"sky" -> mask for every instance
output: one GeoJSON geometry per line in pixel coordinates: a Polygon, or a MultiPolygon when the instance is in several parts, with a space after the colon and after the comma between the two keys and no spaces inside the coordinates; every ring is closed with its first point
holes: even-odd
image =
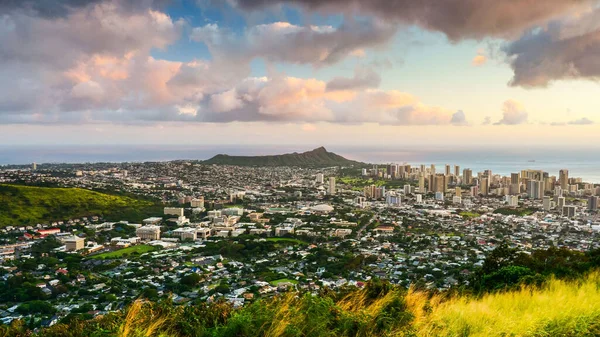
{"type": "Polygon", "coordinates": [[[303,146],[337,145],[433,147],[540,146],[596,146],[600,139],[600,0],[241,0],[47,0],[0,0],[0,145],[139,144],[205,145],[268,144],[303,146]]]}

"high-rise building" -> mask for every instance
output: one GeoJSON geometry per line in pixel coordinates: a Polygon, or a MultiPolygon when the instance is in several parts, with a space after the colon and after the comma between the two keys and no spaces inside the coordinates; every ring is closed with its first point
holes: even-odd
{"type": "Polygon", "coordinates": [[[596,211],[598,208],[598,203],[599,197],[597,196],[590,196],[588,200],[588,210],[592,211],[596,211]]]}
{"type": "Polygon", "coordinates": [[[479,195],[479,186],[472,186],[471,189],[471,196],[476,197],[479,195]]]}
{"type": "Polygon", "coordinates": [[[430,174],[428,178],[428,192],[435,192],[435,174],[430,174]]]}
{"type": "Polygon", "coordinates": [[[518,196],[511,195],[507,195],[506,197],[505,195],[505,200],[508,206],[511,207],[517,207],[518,205],[518,196]]]}
{"type": "Polygon", "coordinates": [[[388,164],[386,168],[386,172],[389,177],[393,179],[396,178],[397,173],[398,169],[398,165],[394,164],[388,164]]]}
{"type": "Polygon", "coordinates": [[[489,178],[485,177],[484,176],[481,180],[479,185],[480,189],[480,194],[487,196],[489,193],[489,178]]]}
{"type": "Polygon", "coordinates": [[[440,192],[445,193],[447,187],[447,183],[446,176],[441,174],[439,174],[435,176],[434,183],[434,192],[440,192]]]}
{"type": "Polygon", "coordinates": [[[569,189],[568,185],[569,185],[568,171],[567,169],[563,169],[559,171],[559,183],[562,190],[564,190],[568,191],[569,189]]]}
{"type": "Polygon", "coordinates": [[[520,182],[520,178],[519,173],[511,173],[511,185],[515,184],[519,184],[520,182]]]}
{"type": "Polygon", "coordinates": [[[411,194],[411,185],[404,185],[404,194],[407,195],[411,194]]]}
{"type": "Polygon", "coordinates": [[[568,217],[573,217],[576,215],[577,211],[577,207],[573,205],[566,205],[562,207],[562,215],[568,217]]]}
{"type": "Polygon", "coordinates": [[[549,196],[544,196],[543,199],[543,209],[547,211],[549,211],[551,208],[551,197],[549,196]]]}
{"type": "Polygon", "coordinates": [[[425,193],[425,178],[423,173],[421,173],[419,174],[418,185],[419,189],[419,193],[425,193]]]}
{"type": "Polygon", "coordinates": [[[33,162],[32,165],[32,170],[35,170],[33,171],[37,170],[37,163],[33,162]]]}
{"type": "Polygon", "coordinates": [[[322,173],[318,173],[316,176],[316,183],[319,184],[323,184],[324,182],[324,174],[322,173]]]}
{"type": "Polygon", "coordinates": [[[527,184],[527,193],[529,198],[532,199],[541,199],[544,195],[544,187],[542,181],[530,180],[527,184]]]}
{"type": "Polygon", "coordinates": [[[422,203],[422,194],[417,194],[416,197],[416,202],[418,203],[422,203]]]}
{"type": "Polygon", "coordinates": [[[462,189],[460,187],[456,187],[455,190],[455,195],[458,196],[462,196],[462,189]]]}
{"type": "Polygon", "coordinates": [[[558,207],[561,211],[564,206],[565,206],[566,202],[566,198],[561,196],[562,197],[558,197],[557,207],[558,207]]]}
{"type": "Polygon", "coordinates": [[[378,199],[382,198],[385,194],[385,186],[379,187],[375,185],[371,185],[369,186],[365,186],[364,189],[364,193],[366,198],[378,199]]]}
{"type": "Polygon", "coordinates": [[[430,173],[431,175],[435,175],[436,173],[436,169],[434,164],[431,164],[430,169],[430,173]]]}
{"type": "Polygon", "coordinates": [[[463,172],[463,184],[467,185],[471,185],[472,183],[472,170],[470,169],[464,169],[463,172]]]}
{"type": "Polygon", "coordinates": [[[336,178],[334,177],[329,177],[329,187],[328,191],[329,195],[335,195],[336,193],[336,178]]]}
{"type": "Polygon", "coordinates": [[[445,167],[445,175],[447,176],[451,175],[451,166],[448,164],[446,164],[445,167]]]}
{"type": "Polygon", "coordinates": [[[456,165],[454,167],[454,175],[458,178],[460,175],[460,166],[456,165]]]}

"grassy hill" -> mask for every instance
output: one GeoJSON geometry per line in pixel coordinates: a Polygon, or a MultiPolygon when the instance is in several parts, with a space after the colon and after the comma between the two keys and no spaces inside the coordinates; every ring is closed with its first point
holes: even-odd
{"type": "Polygon", "coordinates": [[[147,215],[162,211],[160,207],[149,201],[134,199],[129,197],[106,194],[78,188],[55,188],[0,184],[0,226],[34,224],[56,220],[63,220],[94,215],[102,216],[115,220],[140,220],[147,215]]]}
{"type": "Polygon", "coordinates": [[[245,166],[290,166],[313,167],[348,166],[364,166],[367,164],[351,160],[345,158],[332,152],[328,152],[324,147],[320,147],[311,151],[300,153],[292,153],[279,155],[257,156],[231,156],[224,154],[219,154],[205,161],[204,164],[230,165],[245,166]]]}
{"type": "MultiPolygon", "coordinates": [[[[84,321],[74,319],[37,332],[34,336],[119,336],[123,337],[144,336],[178,337],[183,336],[291,336],[331,337],[338,336],[404,336],[408,337],[451,336],[499,337],[504,336],[596,336],[600,333],[600,274],[593,272],[583,278],[571,281],[551,280],[542,287],[525,287],[518,290],[490,293],[482,296],[435,294],[426,292],[407,290],[379,282],[370,283],[365,289],[348,291],[340,293],[325,291],[318,296],[292,292],[269,299],[260,300],[236,310],[227,302],[204,303],[190,306],[179,306],[166,302],[157,303],[136,301],[124,311],[109,314],[101,318],[84,321]]],[[[15,321],[10,327],[0,326],[0,336],[29,336],[24,321],[15,321]]]]}

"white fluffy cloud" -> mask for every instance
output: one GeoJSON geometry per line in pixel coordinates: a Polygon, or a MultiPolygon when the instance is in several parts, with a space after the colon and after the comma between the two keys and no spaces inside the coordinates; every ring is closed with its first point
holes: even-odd
{"type": "Polygon", "coordinates": [[[528,114],[525,110],[522,104],[514,100],[508,100],[503,103],[503,109],[502,107],[503,114],[503,118],[495,124],[497,125],[516,125],[526,123],[528,119],[528,114]]]}

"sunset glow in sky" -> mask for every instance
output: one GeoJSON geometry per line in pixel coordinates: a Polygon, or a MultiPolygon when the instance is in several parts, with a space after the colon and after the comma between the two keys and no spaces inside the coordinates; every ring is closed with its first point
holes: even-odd
{"type": "Polygon", "coordinates": [[[237,144],[366,144],[449,145],[597,144],[600,138],[600,2],[595,0],[265,0],[139,0],[0,1],[0,144],[237,144]]]}

